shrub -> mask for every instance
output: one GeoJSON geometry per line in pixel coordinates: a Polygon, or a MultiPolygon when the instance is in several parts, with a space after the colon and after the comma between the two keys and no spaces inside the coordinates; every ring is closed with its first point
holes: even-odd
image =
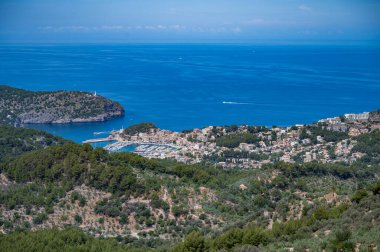
{"type": "Polygon", "coordinates": [[[44,221],[48,219],[48,217],[46,213],[39,213],[38,215],[33,218],[33,223],[38,225],[43,223],[44,221]]]}
{"type": "Polygon", "coordinates": [[[123,225],[128,224],[128,216],[124,214],[122,214],[120,218],[119,223],[123,225]]]}
{"type": "Polygon", "coordinates": [[[187,236],[184,242],[184,247],[186,251],[195,251],[199,252],[207,250],[206,249],[205,239],[204,238],[199,232],[193,231],[187,236]]]}
{"type": "Polygon", "coordinates": [[[81,216],[78,214],[77,213],[74,217],[74,221],[78,224],[82,224],[83,220],[81,216]]]}
{"type": "Polygon", "coordinates": [[[269,240],[270,239],[268,233],[263,230],[259,228],[255,227],[253,228],[251,228],[247,231],[245,233],[242,240],[243,244],[246,244],[250,245],[257,246],[261,244],[265,245],[268,244],[269,240]]]}
{"type": "Polygon", "coordinates": [[[352,198],[352,201],[358,203],[364,198],[368,196],[368,192],[367,191],[363,189],[360,189],[356,191],[352,198]]]}
{"type": "Polygon", "coordinates": [[[376,194],[380,194],[380,180],[378,180],[376,184],[373,185],[372,190],[373,194],[378,195],[376,194]]]}
{"type": "Polygon", "coordinates": [[[351,238],[351,232],[347,230],[340,230],[342,231],[337,231],[335,234],[335,239],[331,241],[331,247],[332,251],[354,251],[354,243],[348,240],[351,238]]]}

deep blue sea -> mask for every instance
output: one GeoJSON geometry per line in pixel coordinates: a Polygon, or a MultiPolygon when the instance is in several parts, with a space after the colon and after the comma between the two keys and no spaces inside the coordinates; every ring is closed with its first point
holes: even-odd
{"type": "Polygon", "coordinates": [[[93,132],[105,132],[141,122],[154,122],[158,127],[174,130],[181,130],[212,125],[248,124],[259,125],[290,125],[298,123],[310,123],[319,119],[351,112],[371,111],[380,108],[380,47],[348,46],[284,46],[242,45],[53,45],[14,46],[2,45],[0,49],[0,83],[31,90],[82,90],[99,94],[119,102],[126,108],[125,117],[102,123],[93,123],[58,125],[29,125],[79,142],[88,138],[101,137],[93,132]]]}

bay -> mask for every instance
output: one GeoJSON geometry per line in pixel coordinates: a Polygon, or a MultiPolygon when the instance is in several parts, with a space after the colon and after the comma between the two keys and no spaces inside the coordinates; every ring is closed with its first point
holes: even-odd
{"type": "Polygon", "coordinates": [[[30,90],[80,90],[98,94],[119,102],[126,108],[125,117],[99,123],[64,124],[60,125],[44,124],[26,126],[47,131],[78,142],[91,138],[102,137],[110,131],[141,122],[152,122],[162,129],[181,130],[214,125],[246,124],[271,126],[275,125],[286,126],[298,123],[310,123],[323,118],[349,113],[356,113],[380,109],[380,48],[375,46],[338,46],[274,45],[270,46],[258,45],[215,45],[209,44],[149,45],[71,44],[73,45],[0,45],[0,83],[30,90]]]}

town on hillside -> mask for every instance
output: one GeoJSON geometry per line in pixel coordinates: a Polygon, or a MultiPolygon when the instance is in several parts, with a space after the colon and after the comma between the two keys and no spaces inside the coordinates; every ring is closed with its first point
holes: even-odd
{"type": "MultiPolygon", "coordinates": [[[[245,168],[258,168],[266,164],[281,161],[292,163],[304,163],[316,161],[323,163],[331,163],[340,162],[351,163],[365,156],[355,145],[359,135],[380,129],[380,110],[373,112],[366,112],[358,114],[350,114],[324,119],[309,125],[299,124],[289,127],[280,127],[274,126],[270,128],[262,126],[235,125],[229,126],[211,126],[200,129],[186,130],[181,132],[177,132],[161,129],[150,123],[141,123],[122,130],[112,131],[109,137],[103,139],[107,141],[114,140],[104,148],[110,151],[121,151],[125,148],[132,145],[137,147],[132,151],[147,158],[173,159],[189,164],[204,162],[213,164],[228,168],[236,167],[245,168]]],[[[98,141],[95,139],[84,142],[98,141]]]]}

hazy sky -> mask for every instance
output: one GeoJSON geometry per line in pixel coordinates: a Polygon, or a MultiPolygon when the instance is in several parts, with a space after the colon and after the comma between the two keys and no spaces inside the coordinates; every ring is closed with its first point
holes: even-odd
{"type": "Polygon", "coordinates": [[[140,42],[147,43],[170,42],[235,42],[239,43],[250,42],[277,41],[318,41],[322,40],[335,41],[365,40],[374,41],[380,41],[380,0],[374,0],[132,0],[6,0],[0,0],[0,43],[41,42],[45,43],[86,42],[140,42]]]}

